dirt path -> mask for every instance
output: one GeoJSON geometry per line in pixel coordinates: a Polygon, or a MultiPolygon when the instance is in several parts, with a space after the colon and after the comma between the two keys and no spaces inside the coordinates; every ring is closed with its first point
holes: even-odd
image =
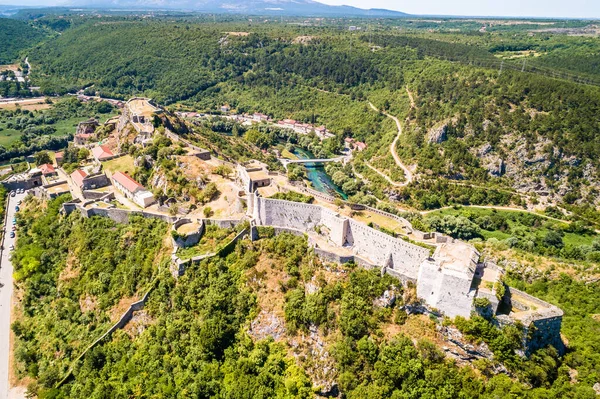
{"type": "Polygon", "coordinates": [[[369,163],[365,161],[365,165],[378,174],[386,180],[387,182],[396,187],[402,187],[408,184],[409,183],[399,183],[395,182],[388,176],[374,167],[369,163]]]}
{"type": "MultiPolygon", "coordinates": [[[[414,180],[414,176],[412,171],[402,162],[396,151],[396,146],[399,139],[402,134],[402,126],[398,118],[385,112],[386,111],[381,111],[377,108],[370,102],[369,103],[370,107],[377,112],[380,112],[395,122],[398,130],[398,133],[394,139],[390,146],[390,152],[393,157],[396,164],[403,170],[405,175],[406,181],[402,183],[397,183],[393,185],[405,186],[409,184],[414,180]]],[[[406,90],[408,94],[411,105],[411,109],[415,107],[414,99],[407,86],[406,90]]],[[[391,181],[388,176],[385,180],[391,181]]]]}

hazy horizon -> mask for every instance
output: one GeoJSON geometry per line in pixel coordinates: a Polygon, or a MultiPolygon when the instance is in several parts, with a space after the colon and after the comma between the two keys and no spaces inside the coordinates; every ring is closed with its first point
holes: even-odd
{"type": "MultiPolygon", "coordinates": [[[[451,2],[444,0],[423,0],[419,2],[415,2],[392,0],[318,0],[319,2],[330,5],[347,5],[365,9],[374,8],[393,10],[415,15],[425,16],[430,15],[466,17],[499,17],[522,18],[562,18],[595,19],[600,18],[600,1],[596,2],[589,0],[574,0],[567,2],[560,0],[532,0],[524,2],[520,0],[506,0],[499,2],[472,0],[463,0],[451,2]]],[[[0,0],[0,5],[21,6],[69,6],[70,0],[0,0]]]]}

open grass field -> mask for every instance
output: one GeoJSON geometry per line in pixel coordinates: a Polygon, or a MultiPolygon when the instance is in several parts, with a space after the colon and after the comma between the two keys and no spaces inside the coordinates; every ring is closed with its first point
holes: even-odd
{"type": "Polygon", "coordinates": [[[36,110],[49,109],[52,105],[45,102],[45,98],[41,98],[37,97],[39,98],[34,98],[30,99],[20,100],[5,102],[0,102],[0,109],[4,109],[13,110],[19,107],[24,110],[34,111],[36,110]]]}
{"type": "Polygon", "coordinates": [[[135,169],[134,162],[133,158],[129,155],[126,155],[121,157],[110,160],[103,163],[103,168],[113,173],[118,171],[130,174],[134,174],[133,173],[135,169]]]}
{"type": "Polygon", "coordinates": [[[598,234],[581,234],[565,231],[570,225],[566,222],[560,222],[524,212],[475,208],[461,208],[457,209],[446,209],[429,213],[428,217],[449,215],[458,216],[464,216],[472,220],[476,220],[481,217],[499,216],[508,222],[506,228],[493,230],[481,229],[481,234],[486,241],[492,238],[497,239],[501,241],[513,236],[523,236],[529,234],[533,234],[537,237],[543,237],[550,231],[564,231],[563,240],[564,244],[576,246],[581,245],[591,245],[594,240],[598,238],[598,234]]]}
{"type": "MultiPolygon", "coordinates": [[[[81,117],[74,117],[69,119],[58,121],[52,125],[56,130],[51,136],[64,136],[68,134],[74,134],[78,123],[84,118],[81,117]]],[[[0,128],[3,128],[0,131],[0,145],[7,147],[18,141],[22,134],[20,131],[13,129],[9,129],[4,126],[1,122],[0,124],[0,128]]]]}

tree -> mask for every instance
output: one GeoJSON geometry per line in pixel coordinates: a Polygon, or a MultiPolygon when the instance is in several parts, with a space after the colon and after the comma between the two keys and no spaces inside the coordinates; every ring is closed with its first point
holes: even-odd
{"type": "Polygon", "coordinates": [[[211,207],[206,207],[203,209],[203,213],[206,219],[212,216],[213,215],[213,211],[211,207]]]}
{"type": "Polygon", "coordinates": [[[83,162],[83,161],[87,160],[90,155],[90,151],[86,148],[83,148],[83,147],[79,149],[77,159],[78,157],[79,162],[83,162]]]}
{"type": "Polygon", "coordinates": [[[52,160],[48,152],[49,151],[40,151],[34,155],[34,157],[36,165],[40,165],[53,163],[52,162],[52,160]]]}
{"type": "Polygon", "coordinates": [[[221,176],[225,178],[227,178],[233,171],[231,167],[223,164],[224,165],[220,165],[213,169],[213,173],[221,176]]]}
{"type": "Polygon", "coordinates": [[[556,231],[548,231],[544,237],[543,241],[546,245],[558,248],[562,248],[564,245],[562,237],[560,233],[556,231]]]}

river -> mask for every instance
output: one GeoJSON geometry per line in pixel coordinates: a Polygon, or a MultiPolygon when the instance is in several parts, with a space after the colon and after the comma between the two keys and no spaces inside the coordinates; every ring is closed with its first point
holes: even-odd
{"type": "MultiPolygon", "coordinates": [[[[310,164],[305,164],[308,179],[311,183],[313,188],[318,191],[335,196],[339,196],[346,200],[347,196],[341,189],[341,188],[334,184],[322,165],[317,165],[308,163],[310,164]]],[[[315,157],[311,152],[295,146],[293,153],[300,159],[310,159],[315,157]]]]}

